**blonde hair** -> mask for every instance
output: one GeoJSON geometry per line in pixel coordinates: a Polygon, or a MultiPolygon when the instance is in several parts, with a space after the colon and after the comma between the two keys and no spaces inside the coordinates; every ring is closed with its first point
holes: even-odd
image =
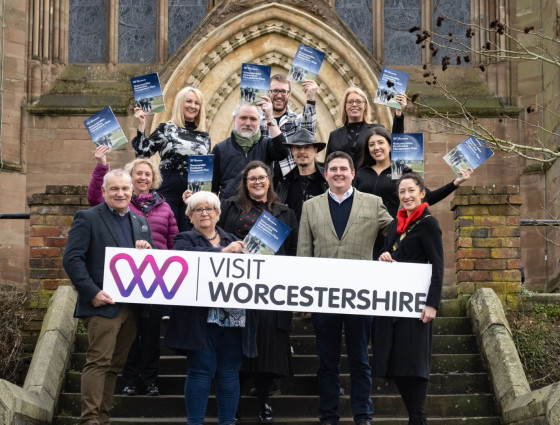
{"type": "Polygon", "coordinates": [[[138,158],[128,163],[124,167],[125,171],[132,176],[134,169],[140,164],[146,164],[151,168],[152,172],[152,184],[150,189],[157,189],[161,185],[162,181],[161,173],[159,169],[150,159],[144,158],[138,158]]]}
{"type": "Polygon", "coordinates": [[[175,97],[170,122],[178,127],[184,127],[185,123],[184,110],[184,104],[188,93],[193,92],[200,102],[200,110],[194,121],[196,126],[195,131],[206,131],[205,122],[205,106],[201,91],[196,88],[188,86],[180,90],[175,97]]]}
{"type": "Polygon", "coordinates": [[[351,87],[348,87],[344,93],[342,103],[340,106],[340,119],[343,125],[348,124],[348,117],[346,111],[346,103],[348,96],[352,93],[358,94],[364,102],[364,121],[368,124],[372,124],[371,117],[370,118],[371,113],[370,106],[366,93],[361,89],[352,85],[351,87]]]}

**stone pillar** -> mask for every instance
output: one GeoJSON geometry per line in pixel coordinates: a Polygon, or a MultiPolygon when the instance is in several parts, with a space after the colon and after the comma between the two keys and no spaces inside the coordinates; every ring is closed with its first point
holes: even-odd
{"type": "Polygon", "coordinates": [[[61,285],[70,285],[71,283],[62,266],[62,257],[68,234],[75,212],[89,207],[86,197],[87,186],[52,186],[48,185],[44,194],[34,194],[27,199],[30,207],[30,236],[29,240],[30,252],[30,281],[33,289],[50,291],[54,291],[61,285]]]}
{"type": "Polygon", "coordinates": [[[459,299],[466,301],[478,288],[493,288],[505,307],[516,309],[521,288],[520,211],[522,201],[519,194],[519,186],[494,185],[490,186],[461,187],[457,190],[451,208],[454,213],[455,228],[456,280],[459,299]]]}

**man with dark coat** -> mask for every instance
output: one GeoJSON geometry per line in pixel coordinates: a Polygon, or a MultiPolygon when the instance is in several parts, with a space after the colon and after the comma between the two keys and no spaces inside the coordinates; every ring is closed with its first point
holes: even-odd
{"type": "Polygon", "coordinates": [[[104,202],[87,210],[78,211],[75,215],[68,237],[63,259],[63,265],[78,294],[75,316],[82,318],[88,334],[88,348],[81,381],[82,405],[80,424],[93,425],[110,424],[110,412],[117,375],[123,368],[130,348],[136,336],[137,328],[136,311],[132,305],[115,303],[109,295],[102,289],[103,283],[105,247],[116,247],[146,249],[154,246],[148,221],[144,218],[130,211],[129,206],[132,194],[131,176],[123,170],[112,170],[105,175],[102,188],[104,202]]]}

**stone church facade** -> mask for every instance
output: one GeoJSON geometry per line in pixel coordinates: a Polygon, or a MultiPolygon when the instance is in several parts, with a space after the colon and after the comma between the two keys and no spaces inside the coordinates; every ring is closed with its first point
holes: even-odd
{"type": "MultiPolygon", "coordinates": [[[[232,128],[231,114],[238,101],[241,62],[271,65],[273,72],[287,73],[299,42],[327,53],[317,81],[317,139],[326,141],[330,132],[339,126],[338,109],[343,92],[350,85],[360,86],[373,100],[381,68],[384,64],[411,73],[408,95],[420,91],[432,99],[437,107],[445,111],[446,103],[422,78],[424,64],[432,66],[433,60],[427,49],[420,49],[407,29],[416,25],[435,31],[438,14],[486,24],[496,18],[518,27],[531,25],[558,39],[560,0],[473,0],[461,2],[442,0],[298,0],[276,1],[252,0],[95,0],[3,0],[1,123],[0,158],[0,213],[23,213],[29,211],[27,196],[44,192],[47,185],[87,185],[94,162],[94,147],[82,122],[90,115],[110,104],[129,140],[136,134],[130,77],[158,71],[168,110],[155,116],[149,127],[169,118],[173,97],[184,85],[200,88],[206,100],[207,125],[213,144],[227,138],[232,128]]],[[[558,134],[559,116],[549,113],[526,114],[527,105],[545,105],[552,111],[559,111],[559,69],[534,62],[496,62],[480,72],[475,61],[467,66],[451,66],[441,77],[452,91],[476,99],[479,119],[501,137],[528,143],[535,135],[533,128],[508,118],[513,113],[558,134]]],[[[514,156],[498,152],[489,162],[476,171],[469,185],[519,184],[524,202],[521,212],[529,218],[560,217],[559,164],[546,168],[514,156]]],[[[441,157],[465,137],[441,132],[437,120],[424,116],[411,105],[406,111],[405,128],[407,132],[424,132],[426,181],[429,188],[437,188],[453,179],[453,174],[441,157]]],[[[522,229],[521,248],[528,288],[541,291],[560,271],[560,251],[557,230],[522,229]]],[[[0,281],[24,286],[29,280],[29,251],[34,242],[28,220],[0,220],[0,281]]],[[[441,223],[446,251],[446,294],[453,297],[455,280],[453,218],[449,207],[452,196],[431,208],[441,223]]],[[[129,143],[109,156],[113,168],[122,166],[135,156],[129,143]]],[[[374,105],[374,120],[390,128],[392,117],[387,108],[374,105]]],[[[299,112],[306,100],[300,87],[294,85],[290,107],[299,112]]],[[[488,35],[480,31],[470,42],[476,49],[488,35]]],[[[537,134],[545,139],[543,143],[559,144],[552,136],[537,134]]],[[[456,30],[445,26],[440,31],[456,30]]]]}

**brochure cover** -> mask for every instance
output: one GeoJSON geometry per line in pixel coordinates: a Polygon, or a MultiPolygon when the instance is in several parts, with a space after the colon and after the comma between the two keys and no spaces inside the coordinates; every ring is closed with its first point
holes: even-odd
{"type": "Polygon", "coordinates": [[[245,245],[243,249],[243,253],[266,255],[274,255],[278,250],[289,234],[292,230],[291,228],[276,218],[266,211],[263,211],[243,241],[245,245]]]}
{"type": "Polygon", "coordinates": [[[131,78],[131,83],[136,107],[142,108],[143,111],[149,114],[152,114],[165,111],[165,105],[157,72],[145,75],[131,78]]]}
{"type": "Polygon", "coordinates": [[[301,84],[306,80],[316,80],[318,74],[326,53],[303,44],[299,44],[298,49],[295,56],[289,73],[287,79],[292,82],[301,84]]]}
{"type": "Polygon", "coordinates": [[[404,133],[402,134],[392,134],[391,151],[391,161],[392,179],[396,180],[401,176],[404,168],[408,167],[415,171],[422,177],[424,177],[424,160],[423,137],[423,133],[404,133]]]}
{"type": "Polygon", "coordinates": [[[83,121],[96,147],[103,145],[109,146],[113,150],[124,144],[128,141],[125,135],[112,111],[111,107],[108,106],[83,121]]]}
{"type": "Polygon", "coordinates": [[[409,78],[409,74],[385,67],[383,67],[379,80],[379,82],[374,103],[384,105],[392,108],[401,109],[401,105],[395,100],[395,96],[399,94],[405,94],[405,93],[409,78]]]}
{"type": "Polygon", "coordinates": [[[243,63],[242,65],[240,89],[240,105],[249,104],[256,105],[256,103],[262,101],[262,96],[267,96],[270,86],[270,80],[271,66],[243,63]]]}
{"type": "Polygon", "coordinates": [[[460,170],[465,170],[469,168],[476,169],[494,154],[491,148],[488,147],[487,143],[474,137],[469,137],[462,142],[443,157],[444,161],[452,168],[454,172],[458,175],[460,170]]]}
{"type": "Polygon", "coordinates": [[[208,155],[188,155],[188,188],[194,193],[201,191],[211,191],[214,162],[214,157],[213,153],[208,155]]]}

